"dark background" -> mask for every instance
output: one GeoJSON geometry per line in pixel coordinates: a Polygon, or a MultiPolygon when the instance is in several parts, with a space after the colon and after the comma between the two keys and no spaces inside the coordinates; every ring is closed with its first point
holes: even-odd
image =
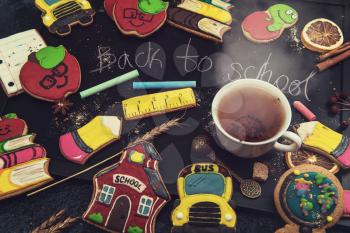
{"type": "MultiPolygon", "coordinates": [[[[76,26],[68,37],[63,38],[50,34],[41,22],[40,11],[36,9],[32,0],[0,0],[1,25],[0,38],[33,28],[38,30],[48,45],[57,45],[62,44],[78,59],[82,68],[82,90],[117,76],[133,69],[130,65],[121,70],[116,63],[101,72],[90,72],[98,66],[98,46],[108,49],[118,58],[125,52],[130,55],[131,65],[141,71],[140,80],[196,80],[200,87],[195,90],[200,99],[198,108],[186,111],[184,121],[186,125],[180,129],[171,130],[167,135],[156,139],[154,143],[164,159],[160,166],[160,170],[171,193],[176,194],[176,176],[184,165],[201,160],[191,152],[191,142],[193,137],[200,134],[211,136],[212,128],[210,109],[211,100],[221,85],[245,75],[243,70],[248,67],[255,66],[247,72],[247,78],[255,78],[260,68],[269,58],[266,70],[274,71],[270,82],[274,83],[281,75],[289,76],[289,84],[294,80],[304,81],[311,71],[317,55],[303,48],[296,38],[306,23],[312,19],[322,17],[331,19],[344,28],[349,28],[350,16],[344,0],[334,1],[281,1],[265,0],[257,1],[243,0],[234,2],[232,31],[225,35],[225,43],[221,46],[166,25],[150,37],[143,39],[123,36],[104,12],[102,0],[90,1],[97,13],[94,20],[94,24],[86,28],[76,26]],[[264,45],[251,43],[243,37],[240,27],[241,20],[253,11],[266,9],[277,2],[285,2],[292,6],[299,12],[300,18],[295,28],[295,34],[290,30],[285,31],[281,38],[275,42],[264,45]],[[198,61],[208,55],[213,62],[215,69],[202,73],[197,71],[205,68],[208,63],[203,63],[195,71],[187,73],[177,67],[184,67],[175,56],[184,54],[191,37],[190,46],[191,55],[198,54],[198,61]],[[167,68],[159,69],[156,64],[150,69],[137,67],[134,56],[147,51],[149,41],[154,49],[162,48],[157,56],[167,68]],[[233,62],[242,69],[237,74],[228,69],[233,62]],[[228,71],[230,79],[221,78],[228,71]]],[[[146,93],[132,91],[130,83],[127,83],[81,101],[76,93],[68,98],[75,104],[67,116],[54,115],[51,109],[52,103],[44,102],[24,94],[8,99],[2,96],[1,101],[4,107],[3,113],[14,112],[27,121],[30,131],[38,134],[36,142],[45,146],[52,161],[49,170],[58,178],[68,176],[117,152],[131,140],[170,118],[181,116],[184,112],[175,113],[136,122],[126,122],[122,139],[93,156],[85,166],[72,164],[61,156],[57,147],[58,137],[64,133],[82,126],[98,114],[120,114],[120,103],[123,99],[146,93]]],[[[0,202],[0,232],[28,232],[58,210],[66,208],[70,215],[80,216],[88,206],[93,188],[90,179],[103,166],[80,177],[81,179],[68,182],[30,198],[24,195],[0,202]]],[[[243,198],[235,185],[234,199],[238,206],[238,232],[271,232],[285,225],[274,211],[272,193],[276,182],[285,169],[283,154],[274,151],[259,159],[270,166],[270,178],[263,186],[263,197],[253,201],[243,198]]],[[[349,62],[319,74],[310,80],[307,90],[308,101],[305,95],[303,86],[300,94],[295,96],[284,90],[290,101],[301,100],[311,108],[322,122],[334,129],[338,128],[341,117],[330,116],[327,111],[327,101],[333,90],[348,90],[349,62]]],[[[212,147],[220,158],[244,177],[249,179],[253,162],[233,157],[212,143],[212,147]]],[[[157,225],[157,233],[165,233],[170,231],[170,219],[171,203],[160,213],[157,225]]],[[[67,232],[100,232],[95,228],[80,222],[67,232]]],[[[350,178],[348,173],[342,172],[338,175],[343,181],[346,188],[345,180],[350,178]]],[[[292,124],[302,121],[300,115],[294,112],[292,124]]],[[[344,232],[350,230],[339,226],[328,232],[344,232]]],[[[348,31],[343,30],[348,40],[348,31]]],[[[285,86],[282,80],[279,87],[285,86]]]]}

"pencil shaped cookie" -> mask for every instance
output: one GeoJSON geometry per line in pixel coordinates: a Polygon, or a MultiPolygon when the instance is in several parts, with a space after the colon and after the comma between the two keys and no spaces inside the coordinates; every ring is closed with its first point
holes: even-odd
{"type": "Polygon", "coordinates": [[[35,159],[46,157],[46,150],[42,146],[36,145],[38,146],[34,146],[22,149],[12,152],[4,154],[0,156],[0,170],[5,168],[12,167],[18,164],[24,163],[29,161],[35,159]]]}
{"type": "Polygon", "coordinates": [[[111,143],[119,139],[121,134],[122,124],[121,120],[115,116],[97,116],[91,121],[82,127],[77,130],[68,133],[61,136],[59,140],[59,144],[60,150],[64,157],[69,160],[76,163],[80,164],[84,164],[92,155],[101,149],[105,147],[111,143]]]}
{"type": "Polygon", "coordinates": [[[204,16],[215,20],[225,24],[230,25],[232,22],[232,16],[229,12],[225,10],[210,4],[196,0],[185,0],[181,3],[177,7],[190,11],[194,13],[200,14],[204,16]]]}
{"type": "Polygon", "coordinates": [[[302,123],[294,126],[294,128],[297,133],[301,138],[303,142],[303,147],[312,151],[314,151],[326,156],[344,168],[350,168],[350,148],[349,144],[350,142],[349,138],[343,135],[336,132],[317,121],[312,121],[310,122],[302,123]]]}
{"type": "Polygon", "coordinates": [[[167,22],[171,25],[178,28],[212,41],[222,43],[224,34],[232,28],[227,25],[206,17],[178,7],[168,8],[168,17],[167,22]]]}

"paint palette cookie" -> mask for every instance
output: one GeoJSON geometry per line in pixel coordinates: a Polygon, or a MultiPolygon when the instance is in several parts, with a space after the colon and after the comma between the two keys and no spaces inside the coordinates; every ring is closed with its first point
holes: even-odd
{"type": "Polygon", "coordinates": [[[208,4],[206,1],[192,0],[186,0],[182,2],[182,3],[175,7],[170,7],[168,10],[168,18],[167,22],[171,25],[175,27],[191,33],[201,37],[215,42],[222,43],[224,34],[231,29],[230,25],[232,22],[232,16],[229,10],[230,9],[227,5],[227,10],[222,8],[222,5],[218,6],[220,1],[211,1],[208,4]]]}
{"type": "Polygon", "coordinates": [[[312,165],[300,165],[289,170],[282,175],[274,191],[274,201],[279,214],[287,224],[284,228],[277,230],[276,233],[299,233],[306,233],[310,232],[325,233],[327,229],[335,225],[344,214],[344,191],[338,179],[331,173],[327,170],[321,167],[312,165]]]}
{"type": "Polygon", "coordinates": [[[80,66],[76,58],[72,55],[61,45],[57,47],[48,46],[29,56],[28,62],[25,63],[20,72],[20,80],[23,87],[26,92],[36,98],[52,102],[57,102],[59,110],[67,110],[64,105],[66,97],[73,93],[77,92],[80,86],[81,80],[81,73],[80,66]]]}
{"type": "Polygon", "coordinates": [[[59,144],[60,150],[63,156],[67,159],[73,162],[80,164],[84,164],[92,155],[113,142],[119,139],[121,135],[122,123],[118,117],[114,116],[97,116],[87,124],[80,128],[72,132],[62,135],[59,140],[59,144]]]}
{"type": "MultiPolygon", "coordinates": [[[[126,35],[130,35],[140,37],[146,37],[152,34],[162,27],[166,20],[167,16],[166,10],[161,11],[158,13],[151,14],[145,13],[139,9],[139,0],[130,0],[126,1],[122,0],[105,0],[104,5],[105,9],[107,13],[115,22],[117,26],[122,33],[126,35]]],[[[155,4],[159,3],[159,1],[148,1],[149,4],[155,4]]]]}
{"type": "Polygon", "coordinates": [[[323,18],[313,20],[307,24],[306,24],[302,32],[301,39],[304,46],[310,50],[317,52],[325,52],[336,49],[342,45],[344,41],[344,37],[342,31],[338,25],[331,21],[323,18]]]}
{"type": "Polygon", "coordinates": [[[95,175],[93,179],[94,185],[94,192],[89,207],[83,215],[83,220],[98,227],[110,232],[121,233],[155,233],[155,223],[158,214],[166,203],[170,200],[170,196],[163,182],[158,169],[158,163],[162,159],[152,144],[147,142],[141,142],[126,149],[121,158],[120,162],[104,169],[95,175]]]}
{"type": "Polygon", "coordinates": [[[284,4],[275,4],[269,8],[265,11],[258,11],[251,14],[246,17],[243,21],[241,25],[243,32],[244,36],[249,40],[258,43],[267,43],[275,40],[279,38],[282,34],[284,30],[291,27],[297,23],[298,19],[298,14],[296,10],[289,6],[284,4]]]}
{"type": "Polygon", "coordinates": [[[90,4],[88,0],[35,0],[35,4],[38,9],[43,12],[42,17],[43,24],[48,28],[51,33],[55,33],[61,36],[65,36],[71,33],[71,26],[78,24],[85,26],[92,24],[95,13],[90,4]]]}
{"type": "Polygon", "coordinates": [[[236,225],[237,217],[233,208],[233,204],[231,200],[232,196],[232,179],[230,173],[225,167],[210,163],[198,163],[186,167],[180,172],[177,184],[179,200],[175,201],[174,208],[171,217],[173,226],[171,233],[199,233],[203,232],[214,233],[234,233],[236,225]]]}
{"type": "Polygon", "coordinates": [[[350,139],[346,136],[338,133],[329,128],[317,121],[312,121],[295,125],[293,127],[296,132],[300,137],[302,139],[303,143],[302,147],[308,150],[313,151],[322,155],[326,156],[334,162],[343,168],[346,169],[350,168],[350,139]]]}

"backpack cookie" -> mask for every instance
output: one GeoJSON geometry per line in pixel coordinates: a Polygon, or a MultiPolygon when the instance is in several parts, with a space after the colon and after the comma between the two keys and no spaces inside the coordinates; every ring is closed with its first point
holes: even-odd
{"type": "Polygon", "coordinates": [[[303,142],[302,147],[311,151],[314,151],[327,157],[345,169],[350,168],[350,148],[349,144],[350,142],[349,138],[336,132],[317,121],[312,121],[295,125],[294,129],[301,138],[303,142]]]}
{"type": "Polygon", "coordinates": [[[344,191],[338,179],[331,173],[327,170],[321,167],[312,165],[300,165],[289,170],[282,175],[274,191],[274,199],[277,210],[280,215],[287,224],[284,228],[278,230],[275,232],[291,232],[295,233],[316,232],[326,232],[325,230],[335,225],[343,215],[344,207],[344,191]]]}
{"type": "Polygon", "coordinates": [[[67,159],[73,162],[80,164],[84,164],[92,155],[108,145],[113,142],[119,139],[121,135],[122,123],[118,117],[114,116],[97,116],[87,124],[80,128],[72,132],[62,135],[59,140],[59,144],[60,150],[63,156],[67,159]]]}
{"type": "Polygon", "coordinates": [[[158,164],[161,158],[152,144],[147,142],[141,142],[126,149],[121,158],[120,162],[104,169],[95,175],[93,179],[94,183],[94,193],[92,199],[88,208],[83,215],[83,220],[98,227],[110,232],[121,233],[155,233],[155,224],[157,216],[164,205],[170,200],[170,196],[159,173],[158,164]]]}
{"type": "Polygon", "coordinates": [[[298,19],[298,14],[296,10],[289,6],[284,4],[277,4],[272,6],[266,11],[258,11],[251,14],[246,17],[243,21],[241,26],[244,36],[249,40],[259,43],[267,43],[277,39],[281,36],[284,30],[291,27],[297,23],[298,19]]]}
{"type": "Polygon", "coordinates": [[[90,4],[88,0],[35,0],[35,4],[38,9],[43,12],[42,15],[42,19],[43,23],[49,30],[52,33],[58,34],[60,36],[65,36],[71,33],[71,26],[78,24],[85,26],[92,24],[95,13],[90,4]]]}
{"type": "MultiPolygon", "coordinates": [[[[113,19],[116,24],[118,28],[123,34],[128,35],[140,37],[146,37],[152,34],[162,27],[166,20],[167,16],[166,9],[158,13],[150,14],[144,12],[139,9],[139,4],[138,0],[130,0],[126,1],[122,0],[105,0],[104,5],[106,11],[109,16],[113,19]]],[[[159,1],[149,1],[149,4],[157,4],[159,1]]]]}
{"type": "Polygon", "coordinates": [[[237,217],[233,208],[233,204],[231,200],[232,196],[232,179],[230,173],[225,167],[211,163],[198,163],[186,167],[180,172],[177,184],[179,199],[175,201],[174,209],[172,212],[171,218],[173,226],[171,233],[199,233],[204,231],[207,232],[234,233],[236,225],[237,217]]]}

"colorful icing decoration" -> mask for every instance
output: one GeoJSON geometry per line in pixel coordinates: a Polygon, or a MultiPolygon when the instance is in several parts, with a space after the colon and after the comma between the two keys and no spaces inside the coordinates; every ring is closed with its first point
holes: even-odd
{"type": "Polygon", "coordinates": [[[204,38],[215,42],[222,43],[224,34],[232,28],[225,24],[221,23],[209,18],[206,18],[205,16],[188,11],[181,8],[176,7],[172,7],[168,9],[168,17],[167,22],[171,25],[204,38]]]}
{"type": "Polygon", "coordinates": [[[313,121],[299,124],[294,127],[297,133],[303,141],[303,147],[309,150],[314,151],[326,156],[339,165],[344,168],[350,168],[350,149],[349,145],[350,139],[336,132],[317,121],[313,121]]]}
{"type": "Polygon", "coordinates": [[[190,11],[194,13],[199,14],[212,19],[220,22],[224,24],[230,25],[232,22],[232,15],[227,11],[220,8],[204,2],[202,2],[198,0],[185,0],[176,7],[178,7],[188,11],[190,11]]]}
{"type": "Polygon", "coordinates": [[[8,140],[17,137],[21,136],[27,133],[27,126],[24,120],[17,118],[17,114],[11,113],[0,117],[0,142],[8,140]]]}
{"type": "Polygon", "coordinates": [[[186,88],[184,89],[180,89],[152,94],[144,95],[135,97],[122,101],[122,105],[125,119],[130,120],[140,119],[148,117],[175,111],[191,108],[196,106],[197,101],[194,93],[191,88],[186,88]]]}
{"type": "Polygon", "coordinates": [[[143,233],[155,233],[155,221],[159,212],[166,203],[170,200],[170,196],[163,182],[158,169],[158,162],[162,159],[153,145],[147,142],[141,142],[130,147],[123,153],[120,162],[104,169],[95,175],[93,179],[94,185],[94,193],[89,206],[83,216],[84,221],[85,221],[110,232],[143,233]],[[142,164],[139,160],[143,158],[142,164]]]}
{"type": "Polygon", "coordinates": [[[42,185],[54,179],[49,175],[48,171],[49,159],[47,158],[40,158],[42,159],[37,159],[8,168],[0,170],[0,200],[26,192],[42,185]]]}
{"type": "Polygon", "coordinates": [[[273,24],[269,25],[267,29],[272,32],[282,30],[285,26],[286,25],[293,25],[297,22],[298,18],[298,14],[295,9],[287,5],[283,4],[277,4],[272,6],[267,10],[269,13],[273,22],[273,24]]]}
{"type": "Polygon", "coordinates": [[[0,170],[5,168],[12,167],[18,164],[24,163],[29,161],[35,159],[46,157],[46,149],[40,146],[33,146],[28,148],[22,149],[12,152],[1,155],[0,156],[0,170]]]}
{"type": "Polygon", "coordinates": [[[344,216],[346,217],[350,217],[350,192],[349,190],[345,190],[347,191],[344,191],[344,216]]]}
{"type": "Polygon", "coordinates": [[[169,5],[169,2],[165,2],[162,0],[139,0],[138,3],[138,7],[141,12],[148,14],[158,14],[164,11],[166,11],[169,5]]]}
{"type": "Polygon", "coordinates": [[[117,26],[122,33],[126,35],[133,35],[139,37],[145,37],[150,35],[157,31],[164,23],[166,20],[167,15],[166,11],[162,11],[157,14],[147,14],[139,10],[138,5],[138,0],[131,0],[127,1],[119,0],[105,0],[104,6],[108,15],[113,18],[117,26]]]}
{"type": "Polygon", "coordinates": [[[232,179],[229,172],[225,167],[210,163],[198,163],[186,167],[180,172],[177,184],[179,199],[178,203],[173,211],[171,216],[173,227],[171,232],[185,232],[184,229],[188,232],[201,232],[204,223],[205,225],[205,229],[209,232],[217,232],[218,227],[224,232],[235,232],[237,216],[232,206],[231,197],[232,199],[232,179]],[[215,212],[215,218],[213,218],[213,212],[215,212]]]}
{"type": "Polygon", "coordinates": [[[282,34],[284,30],[293,26],[298,20],[298,13],[294,9],[287,5],[283,4],[277,4],[272,6],[266,11],[260,11],[254,12],[246,17],[243,21],[241,26],[244,34],[248,39],[254,42],[261,43],[266,43],[278,39],[282,34]]]}
{"type": "Polygon", "coordinates": [[[29,60],[22,68],[20,74],[20,80],[23,87],[26,92],[36,98],[53,102],[58,102],[57,107],[57,111],[62,110],[63,113],[68,109],[69,105],[63,105],[66,103],[65,98],[69,95],[78,91],[81,81],[81,73],[80,66],[76,58],[67,51],[63,52],[64,46],[58,46],[57,48],[48,46],[49,47],[44,48],[38,52],[30,55],[29,60]],[[56,67],[46,69],[45,67],[51,67],[57,63],[56,67]],[[62,55],[64,55],[64,59],[62,61],[62,55]]]}
{"type": "Polygon", "coordinates": [[[65,56],[65,50],[64,46],[60,45],[61,46],[55,47],[49,46],[42,49],[35,53],[35,56],[41,67],[45,69],[52,69],[57,66],[64,60],[65,56]]]}
{"type": "Polygon", "coordinates": [[[48,28],[51,33],[55,33],[61,36],[65,36],[71,33],[71,26],[78,24],[85,26],[92,24],[95,13],[90,4],[88,0],[35,0],[35,4],[38,9],[42,12],[42,20],[44,25],[48,28]]]}
{"type": "Polygon", "coordinates": [[[284,229],[288,227],[295,226],[300,227],[300,232],[313,232],[312,229],[319,229],[322,233],[325,229],[329,228],[338,222],[343,213],[344,193],[341,184],[337,178],[325,168],[313,165],[301,165],[287,171],[280,179],[275,189],[274,197],[276,207],[282,218],[286,221],[287,225],[284,229]]]}
{"type": "Polygon", "coordinates": [[[33,145],[34,144],[33,142],[35,138],[36,135],[34,134],[29,134],[27,135],[21,136],[11,139],[3,141],[0,142],[0,154],[16,150],[20,148],[28,147],[33,145]]]}
{"type": "Polygon", "coordinates": [[[220,0],[199,0],[201,1],[221,8],[228,11],[233,8],[233,5],[228,2],[220,0]]]}
{"type": "Polygon", "coordinates": [[[80,128],[72,132],[62,135],[59,140],[59,144],[60,150],[63,156],[67,159],[73,162],[80,164],[84,164],[92,155],[108,145],[113,142],[119,139],[121,134],[122,124],[121,120],[115,116],[97,116],[87,124],[80,128]]]}

